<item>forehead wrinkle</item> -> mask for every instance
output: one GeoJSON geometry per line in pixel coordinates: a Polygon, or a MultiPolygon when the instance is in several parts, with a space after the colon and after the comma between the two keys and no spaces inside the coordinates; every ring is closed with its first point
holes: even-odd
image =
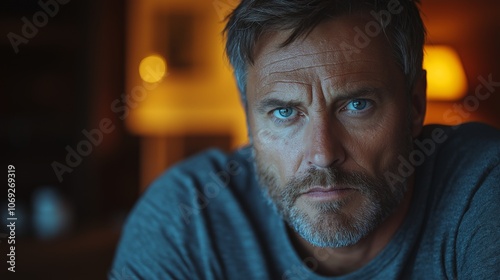
{"type": "MultiPolygon", "coordinates": [[[[286,71],[278,71],[272,72],[266,75],[260,79],[260,84],[261,82],[263,87],[273,83],[273,81],[266,83],[262,82],[268,79],[270,79],[271,76],[277,74],[287,74],[303,70],[315,68],[319,67],[332,66],[336,66],[341,65],[346,63],[344,62],[340,62],[338,63],[329,63],[325,64],[308,66],[286,71]]],[[[329,79],[336,77],[346,76],[351,74],[366,73],[373,73],[369,71],[352,71],[354,72],[342,73],[336,74],[322,79],[321,82],[327,81],[329,79]]],[[[311,85],[308,83],[302,83],[297,81],[291,80],[281,80],[284,82],[290,82],[308,85],[311,85]]]]}
{"type": "Polygon", "coordinates": [[[291,84],[291,83],[296,84],[308,86],[311,86],[311,84],[303,82],[301,82],[293,80],[279,80],[277,81],[272,81],[268,83],[262,85],[262,87],[265,87],[272,84],[282,83],[291,84]]]}
{"type": "Polygon", "coordinates": [[[333,75],[322,79],[321,82],[324,82],[329,80],[333,78],[345,76],[353,74],[365,74],[363,73],[373,74],[373,72],[371,71],[353,71],[355,72],[351,72],[339,74],[333,75]]]}
{"type": "Polygon", "coordinates": [[[331,63],[316,65],[300,67],[301,68],[296,68],[291,70],[279,71],[272,72],[267,74],[268,76],[273,74],[288,73],[302,70],[314,68],[328,66],[336,65],[340,65],[344,63],[342,62],[340,63],[331,63]]]}
{"type": "MultiPolygon", "coordinates": [[[[373,63],[378,63],[377,61],[373,60],[362,60],[358,61],[354,61],[350,62],[344,61],[339,61],[328,63],[317,65],[316,65],[312,62],[314,65],[300,67],[289,70],[280,70],[271,72],[266,74],[261,80],[261,81],[272,75],[277,74],[285,74],[303,70],[311,69],[320,67],[324,67],[333,66],[338,67],[344,64],[350,64],[348,65],[357,64],[364,64],[372,62],[373,63]]],[[[358,72],[361,73],[366,73],[364,72],[358,72]]]]}
{"type": "MultiPolygon", "coordinates": [[[[283,62],[296,58],[306,58],[306,57],[318,55],[332,53],[337,53],[343,51],[341,50],[326,50],[328,51],[317,52],[304,54],[294,55],[268,63],[262,66],[262,69],[264,69],[268,67],[278,63],[283,62]]],[[[270,52],[263,55],[263,58],[272,53],[279,51],[280,50],[274,50],[270,52]]]]}

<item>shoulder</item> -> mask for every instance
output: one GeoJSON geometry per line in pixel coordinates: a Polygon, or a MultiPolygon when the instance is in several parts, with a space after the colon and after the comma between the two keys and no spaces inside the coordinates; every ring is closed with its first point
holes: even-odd
{"type": "Polygon", "coordinates": [[[425,153],[425,144],[432,145],[436,146],[435,152],[427,155],[435,161],[435,167],[436,171],[448,173],[452,171],[469,172],[473,172],[476,174],[479,172],[486,172],[493,168],[498,168],[500,161],[500,130],[484,124],[478,123],[467,123],[457,126],[452,126],[432,125],[424,127],[423,133],[416,141],[417,147],[422,146],[425,153]]]}
{"type": "Polygon", "coordinates": [[[244,193],[245,189],[252,188],[253,178],[253,173],[250,148],[242,148],[230,154],[215,149],[209,150],[189,158],[183,161],[166,171],[153,182],[137,203],[129,218],[129,224],[132,220],[142,219],[143,214],[152,217],[174,219],[169,223],[181,224],[191,219],[193,215],[205,210],[213,210],[214,206],[226,207],[229,202],[244,193]],[[227,196],[233,194],[231,198],[227,196]]]}
{"type": "MultiPolygon", "coordinates": [[[[417,187],[426,204],[429,215],[435,223],[435,227],[447,231],[451,229],[443,226],[443,221],[457,225],[463,222],[463,218],[466,213],[475,215],[483,210],[488,212],[492,209],[485,209],[487,199],[500,205],[500,198],[498,185],[500,170],[500,132],[494,128],[479,123],[469,123],[453,127],[436,125],[426,126],[421,136],[415,140],[415,147],[427,155],[424,165],[417,169],[416,176],[417,187]]],[[[486,217],[473,217],[481,221],[486,217]]]]}
{"type": "Polygon", "coordinates": [[[221,223],[215,219],[222,213],[228,212],[251,182],[252,172],[249,148],[243,148],[231,154],[226,154],[218,150],[210,150],[192,157],[176,165],[168,170],[152,183],[139,200],[127,219],[115,257],[112,273],[125,273],[142,278],[147,278],[160,275],[169,275],[175,278],[185,278],[190,277],[205,278],[204,273],[211,273],[216,276],[220,273],[215,266],[210,267],[210,256],[215,251],[209,248],[213,243],[209,229],[221,223]]]}
{"type": "Polygon", "coordinates": [[[500,130],[485,124],[472,122],[455,126],[433,125],[428,125],[424,127],[422,134],[419,138],[425,138],[430,139],[439,144],[445,149],[457,149],[460,151],[471,150],[471,152],[492,149],[490,152],[498,153],[500,150],[500,130]]]}
{"type": "Polygon", "coordinates": [[[421,176],[432,180],[429,182],[432,186],[431,191],[435,193],[436,200],[440,197],[445,197],[449,199],[453,197],[460,200],[468,199],[482,186],[485,179],[495,175],[500,167],[500,131],[490,126],[478,123],[467,123],[457,126],[449,126],[433,125],[425,127],[420,137],[415,140],[416,149],[418,149],[427,156],[425,164],[419,170],[421,176]]]}
{"type": "Polygon", "coordinates": [[[223,170],[232,173],[239,171],[240,168],[247,169],[251,160],[251,155],[249,147],[244,147],[230,154],[225,153],[219,150],[215,149],[208,150],[204,152],[193,156],[175,165],[160,176],[153,184],[154,186],[175,178],[176,179],[189,177],[190,178],[204,178],[205,173],[216,172],[223,170]]]}
{"type": "MultiPolygon", "coordinates": [[[[428,178],[432,178],[433,191],[442,193],[434,193],[439,197],[444,194],[447,197],[456,194],[457,198],[463,199],[468,197],[466,194],[474,195],[478,189],[483,186],[486,180],[498,176],[500,165],[500,131],[488,125],[477,123],[467,123],[457,126],[453,126],[431,125],[424,128],[423,132],[419,138],[415,140],[416,149],[420,149],[427,157],[426,163],[421,168],[421,175],[428,178]]],[[[494,186],[488,185],[489,189],[494,186]]]]}
{"type": "Polygon", "coordinates": [[[436,125],[426,126],[419,138],[415,140],[416,149],[427,156],[425,162],[417,171],[418,209],[424,224],[422,240],[425,250],[422,260],[431,262],[435,273],[441,266],[449,278],[488,279],[500,272],[495,264],[499,261],[498,252],[500,220],[495,218],[500,210],[500,131],[484,124],[468,123],[455,127],[436,125]]]}
{"type": "MultiPolygon", "coordinates": [[[[441,195],[443,201],[448,202],[450,210],[448,217],[456,216],[457,227],[452,236],[455,251],[456,269],[457,276],[469,279],[483,279],[494,278],[500,271],[497,264],[500,259],[498,255],[500,232],[500,222],[497,218],[500,208],[500,131],[487,125],[475,123],[469,123],[453,128],[448,128],[450,137],[442,148],[442,157],[438,160],[442,166],[447,162],[447,168],[440,168],[446,170],[441,178],[440,183],[447,186],[446,193],[441,195]]],[[[454,221],[453,217],[449,221],[454,221]]]]}
{"type": "Polygon", "coordinates": [[[248,182],[248,180],[240,180],[243,178],[250,178],[254,175],[251,163],[251,156],[249,148],[243,148],[236,151],[231,154],[227,154],[219,150],[214,149],[198,154],[183,161],[166,171],[153,182],[144,195],[142,199],[153,200],[158,200],[162,197],[174,197],[181,200],[199,192],[206,192],[207,189],[213,189],[215,184],[221,187],[226,187],[230,185],[233,188],[245,187],[235,182],[234,177],[238,176],[239,181],[248,182]]]}

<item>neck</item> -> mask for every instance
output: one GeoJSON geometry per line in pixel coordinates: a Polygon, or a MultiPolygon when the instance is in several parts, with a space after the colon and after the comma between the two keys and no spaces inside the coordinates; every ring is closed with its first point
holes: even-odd
{"type": "Polygon", "coordinates": [[[327,276],[338,276],[347,274],[359,269],[377,256],[390,241],[403,222],[408,212],[411,202],[413,190],[413,180],[408,180],[408,188],[403,199],[399,205],[387,219],[379,225],[376,229],[354,245],[338,248],[325,248],[315,247],[298,235],[294,230],[290,230],[292,242],[301,257],[310,268],[319,274],[327,276]]]}

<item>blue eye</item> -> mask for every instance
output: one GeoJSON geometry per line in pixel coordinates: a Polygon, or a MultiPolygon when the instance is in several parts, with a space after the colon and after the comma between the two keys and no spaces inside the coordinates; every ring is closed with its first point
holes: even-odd
{"type": "Polygon", "coordinates": [[[370,101],[366,99],[355,99],[351,101],[350,101],[345,108],[347,110],[353,112],[361,111],[369,108],[372,106],[371,101],[370,101]]]}
{"type": "Polygon", "coordinates": [[[276,109],[273,111],[273,115],[277,118],[282,120],[291,118],[297,114],[296,110],[292,109],[294,108],[284,107],[286,108],[280,108],[276,109]]]}

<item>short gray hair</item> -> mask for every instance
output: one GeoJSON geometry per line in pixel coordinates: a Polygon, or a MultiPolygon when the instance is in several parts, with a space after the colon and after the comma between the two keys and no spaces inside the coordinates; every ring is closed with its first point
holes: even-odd
{"type": "Polygon", "coordinates": [[[283,47],[293,42],[298,38],[306,36],[319,24],[328,19],[338,16],[360,11],[366,11],[370,10],[379,13],[394,3],[400,5],[402,9],[400,13],[391,14],[390,23],[386,25],[381,23],[384,32],[391,46],[394,57],[405,74],[407,87],[411,88],[419,77],[422,69],[423,49],[426,31],[417,5],[419,0],[372,0],[297,0],[293,1],[287,0],[243,0],[227,18],[227,24],[224,30],[226,37],[226,53],[233,68],[238,87],[243,101],[246,107],[246,94],[247,72],[248,66],[254,63],[254,48],[261,36],[266,32],[272,30],[291,30],[291,35],[280,45],[283,47]]]}

